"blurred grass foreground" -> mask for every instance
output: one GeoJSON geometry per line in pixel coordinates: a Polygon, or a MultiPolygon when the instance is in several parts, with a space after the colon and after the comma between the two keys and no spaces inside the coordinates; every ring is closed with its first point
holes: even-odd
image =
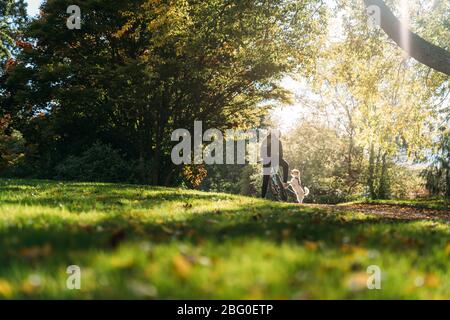
{"type": "Polygon", "coordinates": [[[418,207],[426,211],[426,203],[383,203],[382,206],[395,205],[403,215],[395,217],[372,211],[364,212],[351,205],[339,206],[301,206],[277,203],[239,196],[155,187],[92,183],[69,183],[29,180],[0,180],[0,299],[26,298],[41,299],[103,299],[107,298],[130,299],[389,299],[397,298],[430,299],[450,298],[450,237],[447,202],[431,203],[432,210],[427,217],[408,218],[407,208],[418,207]],[[378,265],[382,272],[381,290],[367,289],[367,266],[378,265]],[[67,266],[78,265],[81,272],[81,290],[67,289],[67,266]]]}

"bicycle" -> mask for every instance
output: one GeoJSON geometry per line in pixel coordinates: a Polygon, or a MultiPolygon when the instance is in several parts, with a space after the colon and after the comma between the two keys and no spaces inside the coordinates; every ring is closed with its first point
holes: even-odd
{"type": "Polygon", "coordinates": [[[291,202],[296,201],[296,195],[294,191],[290,185],[287,189],[284,187],[280,172],[280,167],[272,167],[271,170],[268,189],[266,196],[267,199],[283,202],[291,202]]]}

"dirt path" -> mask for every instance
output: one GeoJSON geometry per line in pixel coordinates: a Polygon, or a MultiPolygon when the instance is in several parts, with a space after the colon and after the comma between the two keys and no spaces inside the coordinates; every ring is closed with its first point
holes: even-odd
{"type": "Polygon", "coordinates": [[[419,208],[408,206],[384,204],[353,204],[351,205],[307,205],[311,207],[316,207],[328,210],[337,211],[355,211],[373,215],[377,215],[390,218],[406,220],[441,220],[450,221],[450,210],[442,210],[419,208]]]}

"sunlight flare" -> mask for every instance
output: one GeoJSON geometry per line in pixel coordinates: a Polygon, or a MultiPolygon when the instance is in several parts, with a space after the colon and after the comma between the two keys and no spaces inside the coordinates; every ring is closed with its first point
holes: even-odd
{"type": "Polygon", "coordinates": [[[410,22],[409,5],[408,0],[401,0],[400,4],[401,18],[401,22],[403,26],[402,30],[401,31],[401,45],[405,51],[404,54],[405,58],[409,56],[410,43],[409,28],[410,22]]]}

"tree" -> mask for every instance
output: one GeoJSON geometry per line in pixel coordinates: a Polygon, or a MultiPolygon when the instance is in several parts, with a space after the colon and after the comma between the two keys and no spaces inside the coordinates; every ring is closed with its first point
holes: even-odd
{"type": "Polygon", "coordinates": [[[26,19],[26,5],[24,0],[5,0],[0,3],[0,63],[4,62],[5,59],[11,59],[11,51],[15,44],[15,39],[17,35],[18,31],[23,25],[26,19]]]}
{"type": "Polygon", "coordinates": [[[439,139],[435,145],[433,150],[432,161],[430,165],[423,173],[423,175],[426,179],[426,186],[432,195],[445,195],[446,197],[450,197],[450,133],[448,127],[442,127],[440,130],[440,135],[439,139]]]}
{"type": "Polygon", "coordinates": [[[23,156],[23,142],[21,136],[18,132],[11,129],[10,126],[11,116],[7,115],[0,118],[0,172],[1,172],[17,163],[23,156]]]}
{"type": "Polygon", "coordinates": [[[367,17],[362,13],[358,4],[351,1],[344,1],[343,6],[346,10],[342,24],[343,32],[338,41],[331,42],[320,61],[322,71],[315,79],[315,90],[319,93],[324,105],[333,111],[332,118],[337,124],[340,133],[347,137],[349,154],[346,159],[351,174],[352,158],[359,156],[350,151],[360,149],[366,158],[364,176],[368,195],[372,198],[389,198],[391,195],[393,179],[400,163],[422,159],[424,154],[432,139],[431,124],[434,118],[433,107],[434,88],[428,88],[426,77],[422,77],[418,68],[413,67],[398,48],[389,44],[380,30],[370,30],[367,25],[367,17]]]}
{"type": "MultiPolygon", "coordinates": [[[[15,63],[11,55],[16,52],[15,48],[15,39],[18,35],[20,28],[24,25],[26,16],[25,9],[26,6],[23,0],[5,0],[0,3],[0,82],[3,81],[5,71],[15,63]]],[[[23,157],[23,142],[20,134],[11,127],[12,122],[11,115],[4,109],[0,102],[0,172],[17,163],[19,159],[23,157]]],[[[0,100],[1,102],[2,92],[0,87],[0,100]]]]}
{"type": "Polygon", "coordinates": [[[418,35],[412,32],[403,24],[395,16],[383,0],[364,0],[367,7],[375,6],[380,9],[380,23],[381,27],[392,40],[412,57],[431,68],[450,76],[450,52],[427,41],[418,35]],[[408,46],[401,38],[406,35],[409,39],[408,46]]]}
{"type": "Polygon", "coordinates": [[[81,154],[97,140],[120,150],[129,160],[137,160],[139,164],[139,181],[157,184],[168,184],[179,181],[181,168],[171,164],[170,153],[173,144],[170,140],[171,132],[178,128],[192,129],[194,120],[202,120],[204,128],[213,127],[220,129],[255,126],[267,109],[257,106],[263,100],[289,100],[289,93],[278,85],[278,81],[284,74],[298,70],[310,74],[322,40],[323,9],[320,1],[303,2],[279,0],[275,1],[227,1],[211,0],[123,1],[89,0],[85,1],[47,1],[43,7],[43,13],[25,32],[26,37],[37,42],[34,50],[24,51],[18,58],[18,64],[7,78],[4,87],[7,92],[2,103],[12,114],[17,127],[35,147],[37,160],[43,162],[36,166],[51,173],[54,166],[68,156],[81,154]],[[65,10],[70,3],[82,6],[83,17],[81,30],[68,30],[65,25],[65,10]]]}
{"type": "MultiPolygon", "coordinates": [[[[323,203],[336,203],[346,201],[353,194],[358,193],[362,193],[361,183],[356,183],[348,177],[347,140],[337,129],[329,125],[324,121],[317,117],[313,119],[299,121],[295,128],[285,136],[284,140],[285,152],[285,156],[291,168],[298,168],[301,172],[301,177],[302,185],[306,186],[311,190],[311,194],[307,201],[323,203]]],[[[352,170],[354,174],[358,171],[358,165],[355,156],[352,170]]]]}

